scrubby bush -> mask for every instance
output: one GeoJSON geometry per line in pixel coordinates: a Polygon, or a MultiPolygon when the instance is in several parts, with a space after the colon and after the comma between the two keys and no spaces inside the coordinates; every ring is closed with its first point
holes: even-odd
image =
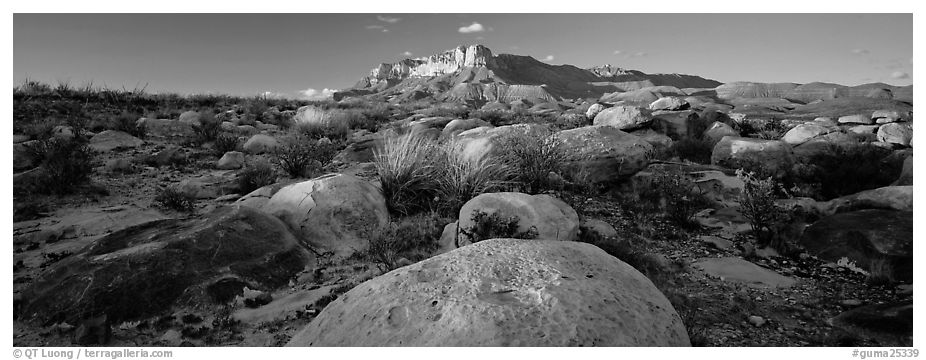
{"type": "Polygon", "coordinates": [[[759,247],[770,246],[777,249],[784,244],[773,244],[773,230],[777,224],[783,220],[784,212],[775,202],[777,198],[777,193],[782,190],[780,184],[771,177],[759,178],[753,173],[747,172],[740,169],[736,173],[737,177],[744,182],[744,187],[740,196],[741,213],[748,220],[759,247]]]}
{"type": "Polygon", "coordinates": [[[713,150],[713,144],[708,140],[689,138],[685,138],[674,142],[670,145],[667,151],[667,155],[670,157],[678,157],[679,159],[686,160],[701,164],[709,164],[711,161],[711,157],[713,150]]]}
{"type": "Polygon", "coordinates": [[[161,207],[177,211],[192,212],[195,206],[196,201],[195,197],[185,193],[173,186],[169,186],[160,189],[154,200],[155,204],[161,207]]]}
{"type": "Polygon", "coordinates": [[[441,211],[446,214],[455,216],[463,204],[479,194],[496,191],[500,191],[510,185],[510,180],[514,174],[511,166],[497,157],[489,156],[484,153],[477,156],[469,156],[461,151],[457,142],[452,140],[439,148],[436,171],[434,175],[438,182],[436,187],[441,211]]]}
{"type": "Polygon", "coordinates": [[[386,138],[381,148],[374,149],[374,162],[379,174],[383,193],[386,199],[386,203],[390,210],[398,214],[406,215],[430,208],[437,191],[434,177],[438,169],[435,161],[439,148],[419,132],[415,131],[399,136],[386,138]]]}
{"type": "Polygon", "coordinates": [[[231,151],[236,151],[240,143],[240,139],[235,135],[227,132],[223,132],[216,136],[214,143],[214,148],[217,154],[224,154],[231,151]]]}
{"type": "Polygon", "coordinates": [[[272,166],[266,162],[260,161],[246,167],[239,175],[239,183],[238,185],[240,193],[246,194],[265,186],[270,185],[275,183],[277,179],[277,175],[272,166]]]}
{"type": "Polygon", "coordinates": [[[300,122],[294,124],[295,131],[309,138],[313,139],[328,138],[332,140],[339,141],[347,138],[351,131],[348,123],[340,121],[331,121],[324,123],[300,122]]]}
{"type": "Polygon", "coordinates": [[[63,139],[55,137],[32,143],[26,147],[39,165],[36,175],[31,178],[34,183],[27,187],[34,191],[45,193],[64,194],[72,192],[78,186],[88,182],[93,170],[93,152],[81,139],[63,139]]]}
{"type": "Polygon", "coordinates": [[[433,211],[405,218],[399,221],[390,223],[386,229],[371,238],[369,247],[366,252],[368,257],[385,266],[385,271],[390,271],[398,267],[402,258],[406,259],[411,262],[421,261],[431,255],[438,247],[439,240],[442,234],[444,225],[450,222],[450,219],[442,217],[433,211]]]}
{"type": "Polygon", "coordinates": [[[321,171],[322,167],[329,163],[336,154],[336,148],[334,144],[329,141],[322,141],[307,138],[303,136],[295,135],[281,139],[280,144],[273,152],[273,159],[274,163],[293,178],[304,177],[313,177],[321,171]]]}
{"type": "Polygon", "coordinates": [[[854,144],[830,145],[829,149],[812,155],[796,167],[796,171],[792,173],[788,180],[789,185],[795,185],[807,189],[814,189],[808,195],[819,200],[827,200],[865,190],[889,185],[898,178],[902,169],[902,162],[889,162],[883,161],[889,153],[883,149],[867,144],[854,144]]]}
{"type": "Polygon", "coordinates": [[[496,212],[490,214],[479,210],[474,210],[471,215],[471,220],[474,225],[470,228],[461,228],[460,232],[468,238],[473,243],[485,240],[499,238],[534,239],[539,235],[536,227],[532,227],[525,231],[519,231],[519,219],[516,217],[502,217],[496,212]]]}
{"type": "Polygon", "coordinates": [[[442,104],[423,111],[423,114],[429,117],[442,117],[459,118],[464,119],[470,117],[470,110],[467,106],[460,104],[442,104]]]}
{"type": "Polygon", "coordinates": [[[221,131],[221,122],[215,118],[214,114],[210,111],[201,111],[198,124],[193,124],[193,128],[198,142],[203,143],[214,141],[221,131]]]}
{"type": "Polygon", "coordinates": [[[146,128],[144,124],[139,124],[137,120],[141,117],[140,114],[124,111],[122,113],[112,118],[111,122],[109,126],[110,129],[124,132],[139,138],[145,138],[146,128]]]}
{"type": "Polygon", "coordinates": [[[649,201],[655,201],[671,221],[684,228],[693,227],[692,218],[697,212],[711,205],[710,200],[706,198],[698,187],[684,174],[677,170],[667,170],[654,173],[650,187],[642,192],[644,197],[649,197],[649,201]]]}
{"type": "Polygon", "coordinates": [[[551,181],[551,173],[559,174],[563,172],[569,156],[561,141],[550,131],[537,130],[524,134],[513,135],[503,138],[501,142],[500,151],[507,164],[511,166],[514,174],[514,180],[522,185],[526,193],[535,194],[554,189],[558,186],[555,181],[551,181]]]}

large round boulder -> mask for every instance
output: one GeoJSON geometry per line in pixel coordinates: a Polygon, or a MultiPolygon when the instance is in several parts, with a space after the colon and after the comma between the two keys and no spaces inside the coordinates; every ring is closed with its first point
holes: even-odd
{"type": "Polygon", "coordinates": [[[69,322],[105,314],[110,321],[118,322],[156,315],[174,306],[195,305],[226,302],[241,294],[244,287],[270,291],[287,284],[292,276],[303,270],[313,259],[281,221],[266,213],[250,208],[221,207],[201,218],[157,220],[119,230],[96,241],[79,252],[56,263],[40,275],[22,294],[23,302],[19,316],[28,321],[34,320],[42,323],[69,322]]]}
{"type": "Polygon", "coordinates": [[[836,130],[837,129],[829,128],[817,124],[807,123],[796,126],[785,133],[781,140],[793,146],[795,146],[806,142],[814,138],[818,137],[836,130]]]}
{"type": "Polygon", "coordinates": [[[493,239],[455,250],[393,271],[361,284],[332,302],[310,323],[292,338],[287,346],[645,346],[691,346],[686,330],[674,308],[652,282],[632,267],[592,245],[578,242],[493,239]]]}
{"type": "Polygon", "coordinates": [[[118,149],[139,147],[144,143],[144,141],[124,132],[113,130],[107,130],[97,134],[90,138],[89,143],[89,147],[94,150],[100,152],[106,152],[118,149]]]}
{"type": "Polygon", "coordinates": [[[682,98],[678,97],[663,97],[653,102],[649,106],[649,110],[668,110],[673,111],[689,109],[690,105],[687,101],[682,98]]]}
{"type": "Polygon", "coordinates": [[[701,136],[708,128],[712,123],[705,119],[702,120],[696,111],[690,110],[684,110],[682,111],[657,111],[653,113],[653,119],[652,128],[668,136],[674,140],[679,140],[685,138],[695,138],[701,136]]]}
{"type": "Polygon", "coordinates": [[[459,213],[459,231],[457,244],[462,245],[473,241],[479,235],[477,229],[485,221],[477,219],[479,213],[489,216],[496,216],[503,222],[513,218],[517,223],[516,233],[532,234],[533,238],[553,240],[570,241],[576,240],[580,225],[578,216],[575,210],[561,200],[546,194],[532,195],[516,192],[483,193],[465,203],[459,213]]]}
{"type": "Polygon", "coordinates": [[[586,118],[590,120],[594,120],[597,115],[603,110],[605,109],[605,106],[599,103],[596,103],[589,106],[585,113],[586,118]]]}
{"type": "Polygon", "coordinates": [[[555,135],[562,143],[565,150],[570,157],[570,163],[578,167],[578,170],[585,179],[593,183],[609,183],[634,174],[647,166],[654,149],[653,145],[638,137],[627,133],[610,126],[587,126],[579,128],[561,131],[555,135]]]}
{"type": "Polygon", "coordinates": [[[252,154],[259,154],[273,151],[275,149],[279,146],[279,142],[271,136],[263,134],[256,134],[247,140],[242,147],[245,152],[252,154]]]}
{"type": "Polygon", "coordinates": [[[903,123],[889,123],[881,126],[877,132],[877,141],[906,146],[910,146],[913,136],[913,130],[910,125],[903,123]]]}
{"type": "Polygon", "coordinates": [[[775,177],[781,177],[787,174],[795,162],[793,150],[787,143],[777,140],[766,140],[753,138],[726,136],[714,146],[711,157],[711,164],[734,169],[745,168],[751,170],[759,170],[775,177]]]}
{"type": "Polygon", "coordinates": [[[514,136],[537,135],[547,131],[545,126],[537,124],[517,124],[497,127],[483,126],[461,132],[455,137],[456,145],[466,159],[476,159],[486,156],[495,156],[500,154],[504,143],[507,138],[514,136]]]}
{"type": "Polygon", "coordinates": [[[631,106],[615,106],[600,111],[595,117],[593,121],[593,125],[605,125],[614,127],[621,130],[631,130],[646,127],[652,120],[652,115],[650,110],[641,107],[631,106]]]}
{"type": "Polygon", "coordinates": [[[337,256],[348,256],[368,246],[368,239],[389,224],[389,216],[385,200],[380,190],[370,183],[350,175],[338,174],[329,174],[312,179],[292,184],[279,189],[260,209],[281,218],[307,245],[332,252],[337,256]]]}
{"type": "Polygon", "coordinates": [[[481,127],[491,127],[492,125],[486,121],[477,118],[473,119],[454,119],[445,125],[442,130],[441,137],[446,137],[444,138],[455,136],[464,131],[481,127]]]}
{"type": "Polygon", "coordinates": [[[867,271],[882,272],[889,271],[895,279],[907,281],[912,280],[913,242],[913,212],[887,210],[869,209],[837,214],[822,219],[809,226],[802,235],[800,242],[808,251],[824,259],[835,262],[845,257],[860,268],[867,271]]]}

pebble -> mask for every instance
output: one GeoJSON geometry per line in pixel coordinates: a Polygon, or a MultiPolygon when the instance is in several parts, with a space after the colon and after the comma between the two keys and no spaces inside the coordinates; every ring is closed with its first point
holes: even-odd
{"type": "Polygon", "coordinates": [[[753,325],[757,327],[759,327],[763,326],[766,322],[766,320],[759,316],[752,315],[754,316],[749,316],[748,321],[753,325]]]}

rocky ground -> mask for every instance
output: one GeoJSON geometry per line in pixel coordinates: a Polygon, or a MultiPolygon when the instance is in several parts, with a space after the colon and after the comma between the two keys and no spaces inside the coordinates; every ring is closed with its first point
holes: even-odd
{"type": "MultiPolygon", "coordinates": [[[[589,241],[630,264],[649,279],[677,311],[692,346],[912,346],[912,280],[901,275],[877,282],[869,273],[800,237],[805,228],[831,235],[817,220],[869,211],[888,211],[885,226],[872,226],[875,235],[904,243],[907,212],[912,217],[912,160],[912,113],[889,112],[883,117],[817,119],[813,113],[801,114],[775,139],[744,137],[707,109],[690,110],[686,99],[654,101],[658,110],[627,106],[580,106],[567,115],[580,123],[558,133],[568,150],[591,156],[579,164],[594,171],[586,180],[597,182],[627,177],[623,185],[598,193],[571,189],[551,191],[547,195],[490,195],[467,202],[463,209],[531,208],[530,214],[515,214],[542,239],[589,241]],[[787,239],[798,247],[780,255],[771,249],[758,249],[737,201],[744,183],[731,172],[748,160],[761,162],[770,173],[792,166],[791,159],[824,151],[814,143],[844,143],[856,129],[874,146],[910,165],[893,186],[882,186],[826,201],[796,197],[778,202],[815,214],[787,239]],[[673,166],[701,186],[710,185],[711,205],[694,215],[696,226],[681,226],[663,214],[640,207],[633,196],[651,175],[673,166]],[[713,139],[709,166],[679,160],[655,161],[652,154],[694,133],[713,139]],[[719,119],[699,129],[698,117],[719,119]],[[857,129],[884,120],[880,127],[857,129]]],[[[340,174],[311,180],[280,177],[278,184],[245,194],[238,190],[243,167],[272,158],[267,152],[287,132],[275,126],[222,124],[247,142],[232,156],[213,150],[214,144],[192,142],[191,126],[178,120],[150,120],[144,142],[124,134],[94,134],[89,143],[97,150],[90,182],[71,195],[36,195],[14,199],[17,215],[13,222],[15,346],[70,346],[76,344],[104,344],[108,346],[282,346],[294,340],[332,302],[360,284],[383,284],[389,266],[348,246],[375,235],[367,231],[393,222],[378,191],[379,179],[371,162],[371,148],[382,142],[384,134],[360,130],[349,136],[325,171],[340,174]],[[169,185],[197,199],[191,212],[170,210],[153,201],[169,185]],[[98,313],[96,306],[105,307],[109,316],[74,319],[68,312],[98,313]],[[117,304],[131,298],[132,306],[117,304]]],[[[497,155],[496,139],[505,134],[527,134],[538,124],[491,127],[486,121],[419,115],[393,120],[391,129],[416,128],[437,138],[458,137],[466,153],[497,155]]],[[[464,216],[434,225],[445,232],[427,255],[449,251],[444,260],[465,252],[458,234],[446,230],[467,226],[464,216]]],[[[400,259],[393,278],[426,276],[415,261],[400,259]]],[[[522,300],[520,290],[499,290],[487,301],[506,306],[522,300]]],[[[899,245],[877,243],[876,252],[910,260],[913,254],[899,245]]],[[[352,302],[339,300],[329,312],[347,313],[357,302],[353,291],[352,302]]],[[[29,178],[28,163],[19,168],[13,182],[29,178]]],[[[389,324],[406,324],[407,318],[391,314],[389,324]]],[[[571,277],[576,269],[555,268],[571,277]]],[[[388,285],[365,285],[370,292],[388,285]]],[[[731,113],[727,120],[748,115],[731,113]]],[[[559,336],[555,329],[544,335],[559,336]]]]}

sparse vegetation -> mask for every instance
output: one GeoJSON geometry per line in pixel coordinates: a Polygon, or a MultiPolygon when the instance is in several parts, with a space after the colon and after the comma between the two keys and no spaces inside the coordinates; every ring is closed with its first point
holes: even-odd
{"type": "Polygon", "coordinates": [[[440,148],[438,161],[439,169],[434,175],[438,183],[436,187],[440,205],[441,212],[455,217],[465,202],[480,194],[490,192],[503,190],[510,185],[509,179],[513,177],[512,169],[509,165],[498,158],[483,153],[476,156],[469,156],[461,151],[456,142],[450,141],[440,148]]]}
{"type": "Polygon", "coordinates": [[[60,195],[70,193],[79,186],[88,182],[93,169],[93,153],[83,140],[52,137],[48,139],[36,142],[27,146],[28,150],[40,165],[33,176],[29,177],[31,184],[23,184],[23,192],[51,193],[60,195]]]}
{"type": "Polygon", "coordinates": [[[215,140],[221,131],[221,122],[216,119],[214,114],[210,111],[200,111],[200,115],[198,124],[194,124],[193,128],[200,143],[210,142],[215,140]]]}
{"type": "Polygon", "coordinates": [[[512,169],[514,180],[522,185],[524,192],[532,194],[541,193],[548,190],[557,190],[563,185],[551,180],[551,173],[556,174],[563,173],[568,156],[564,147],[552,131],[532,131],[527,134],[512,135],[503,139],[500,152],[512,169]]]}
{"type": "Polygon", "coordinates": [[[772,236],[774,226],[781,221],[784,214],[782,210],[775,202],[777,198],[776,194],[781,188],[780,184],[771,177],[763,178],[757,178],[755,174],[741,170],[737,170],[737,175],[745,184],[740,199],[743,216],[748,219],[759,247],[769,246],[773,248],[780,248],[785,244],[774,243],[780,241],[772,236]]]}
{"type": "Polygon", "coordinates": [[[435,159],[438,153],[438,146],[416,131],[399,136],[386,138],[382,148],[374,149],[374,161],[379,174],[383,193],[390,211],[404,215],[412,214],[424,210],[428,210],[438,190],[434,178],[438,170],[435,159]]]}
{"type": "Polygon", "coordinates": [[[437,212],[429,212],[412,216],[390,224],[385,230],[373,236],[370,240],[370,245],[366,252],[367,256],[383,266],[385,271],[390,271],[398,267],[401,259],[406,259],[409,263],[420,261],[430,256],[437,248],[445,224],[450,222],[450,219],[441,217],[437,212]]]}
{"type": "Polygon", "coordinates": [[[191,212],[195,209],[196,199],[193,197],[184,193],[175,187],[173,186],[168,186],[160,189],[154,200],[155,204],[163,208],[184,212],[191,212]]]}
{"type": "Polygon", "coordinates": [[[488,213],[476,210],[471,215],[472,227],[466,229],[461,227],[460,232],[468,238],[473,243],[485,240],[498,238],[533,239],[538,236],[537,229],[533,226],[524,231],[519,231],[519,219],[516,217],[503,217],[497,213],[488,213]]]}
{"type": "Polygon", "coordinates": [[[293,178],[318,176],[324,166],[329,163],[336,154],[336,147],[329,141],[310,139],[297,134],[285,138],[280,141],[280,145],[273,151],[273,159],[274,163],[293,178]]]}
{"type": "Polygon", "coordinates": [[[692,222],[692,217],[699,211],[711,205],[709,201],[686,175],[677,170],[669,170],[654,172],[650,185],[642,189],[638,189],[640,199],[655,205],[653,207],[664,212],[671,221],[684,228],[691,228],[695,226],[692,222]]]}
{"type": "Polygon", "coordinates": [[[240,140],[237,135],[225,132],[222,132],[215,137],[214,144],[214,148],[217,154],[221,156],[221,155],[231,151],[235,151],[239,148],[240,140]]]}
{"type": "Polygon", "coordinates": [[[259,161],[246,167],[239,175],[239,181],[238,186],[240,193],[245,194],[249,193],[264,186],[274,184],[277,180],[277,175],[272,166],[264,161],[259,161]]]}

